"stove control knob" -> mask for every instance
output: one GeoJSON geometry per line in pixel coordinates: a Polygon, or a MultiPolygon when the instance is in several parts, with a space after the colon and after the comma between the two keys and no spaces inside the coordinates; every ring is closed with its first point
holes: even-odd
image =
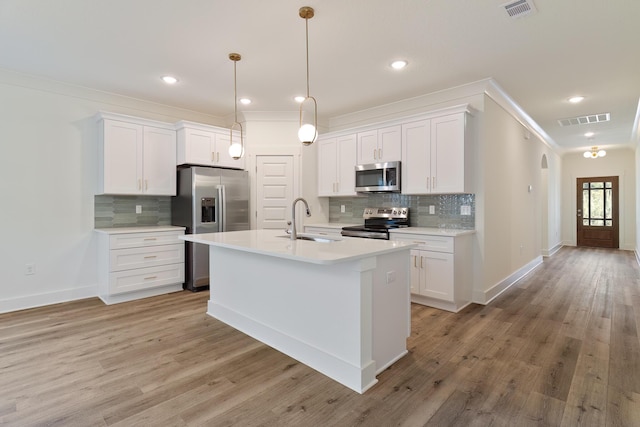
{"type": "Polygon", "coordinates": [[[406,209],[403,209],[402,211],[402,215],[406,215],[407,212],[406,209]]]}

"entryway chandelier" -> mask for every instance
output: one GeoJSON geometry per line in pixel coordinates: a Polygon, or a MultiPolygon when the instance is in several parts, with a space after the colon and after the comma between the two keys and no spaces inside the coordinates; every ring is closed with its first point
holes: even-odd
{"type": "Polygon", "coordinates": [[[606,156],[606,151],[601,149],[599,151],[597,146],[593,146],[590,151],[588,150],[583,153],[584,158],[590,158],[595,159],[599,157],[603,157],[606,156]]]}

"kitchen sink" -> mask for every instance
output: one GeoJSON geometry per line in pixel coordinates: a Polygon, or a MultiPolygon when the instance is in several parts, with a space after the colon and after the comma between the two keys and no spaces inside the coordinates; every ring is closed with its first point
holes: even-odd
{"type": "MultiPolygon", "coordinates": [[[[337,238],[335,238],[324,236],[309,235],[303,234],[298,234],[297,236],[297,240],[302,240],[318,242],[323,243],[329,243],[342,240],[343,239],[337,238]]],[[[283,238],[291,239],[291,235],[285,235],[281,236],[277,236],[283,238]]]]}

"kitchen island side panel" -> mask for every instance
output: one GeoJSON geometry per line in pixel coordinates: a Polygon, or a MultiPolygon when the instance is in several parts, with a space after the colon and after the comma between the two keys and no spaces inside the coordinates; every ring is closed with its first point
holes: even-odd
{"type": "MultiPolygon", "coordinates": [[[[408,259],[408,250],[329,265],[317,265],[214,246],[210,246],[211,281],[208,314],[311,367],[362,394],[377,381],[375,376],[381,366],[387,366],[406,354],[406,338],[409,307],[407,282],[406,296],[403,285],[396,288],[401,295],[397,300],[406,302],[403,307],[395,307],[393,316],[399,316],[402,327],[398,337],[375,337],[374,301],[375,283],[382,275],[377,266],[381,257],[398,255],[408,259]],[[375,360],[374,341],[384,342],[388,360],[375,360]]],[[[376,328],[382,333],[390,333],[384,328],[376,328]]],[[[384,320],[389,314],[377,313],[384,320]]]]}

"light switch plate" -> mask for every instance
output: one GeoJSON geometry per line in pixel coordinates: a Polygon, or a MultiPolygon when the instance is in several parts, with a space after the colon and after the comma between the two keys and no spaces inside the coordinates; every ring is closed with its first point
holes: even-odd
{"type": "Polygon", "coordinates": [[[429,214],[433,215],[434,213],[435,215],[435,207],[434,205],[430,205],[429,208],[429,214]]]}
{"type": "Polygon", "coordinates": [[[136,214],[141,214],[142,212],[142,206],[140,205],[136,205],[136,214]]]}
{"type": "Polygon", "coordinates": [[[460,214],[463,215],[471,215],[471,211],[470,206],[466,205],[462,205],[460,214]]]}

